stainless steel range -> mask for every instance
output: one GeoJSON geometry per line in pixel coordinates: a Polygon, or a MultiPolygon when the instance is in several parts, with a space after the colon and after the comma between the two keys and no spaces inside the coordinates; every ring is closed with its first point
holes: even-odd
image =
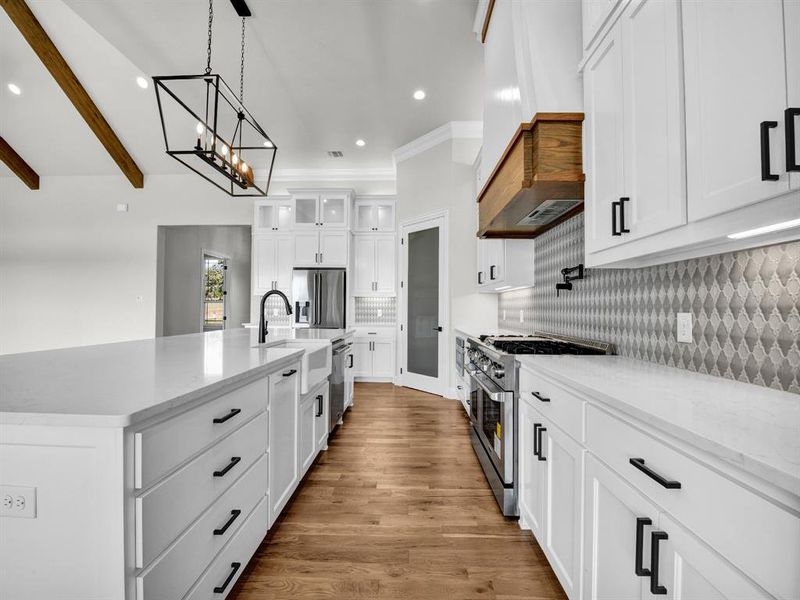
{"type": "Polygon", "coordinates": [[[516,354],[613,354],[613,347],[607,344],[538,333],[532,336],[483,336],[467,339],[466,369],[470,376],[470,398],[471,442],[504,516],[518,516],[516,483],[517,477],[517,423],[519,390],[518,385],[518,364],[515,358],[516,354]]]}

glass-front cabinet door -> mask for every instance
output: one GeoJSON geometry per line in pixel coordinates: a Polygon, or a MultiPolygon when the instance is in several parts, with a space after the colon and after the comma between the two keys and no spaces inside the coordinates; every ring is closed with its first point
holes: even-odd
{"type": "Polygon", "coordinates": [[[269,233],[279,231],[290,231],[292,228],[292,200],[289,196],[279,198],[271,198],[263,200],[259,200],[255,202],[254,224],[254,229],[253,233],[269,233]]]}
{"type": "Polygon", "coordinates": [[[321,226],[325,227],[342,228],[346,227],[347,222],[346,219],[347,213],[346,209],[348,197],[348,194],[322,194],[320,204],[321,226]]]}
{"type": "Polygon", "coordinates": [[[372,232],[393,232],[395,227],[394,208],[394,200],[358,199],[355,205],[355,217],[354,228],[357,231],[372,232]]]}
{"type": "Polygon", "coordinates": [[[299,229],[319,227],[320,220],[319,209],[319,194],[299,194],[294,196],[293,200],[294,208],[294,226],[299,229]]]}

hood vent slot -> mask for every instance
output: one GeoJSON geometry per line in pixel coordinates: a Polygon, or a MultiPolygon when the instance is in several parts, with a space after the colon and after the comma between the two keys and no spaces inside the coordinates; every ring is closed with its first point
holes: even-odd
{"type": "Polygon", "coordinates": [[[562,216],[582,203],[582,200],[562,199],[552,199],[545,201],[525,217],[518,222],[517,225],[526,226],[536,226],[548,224],[562,216]]]}

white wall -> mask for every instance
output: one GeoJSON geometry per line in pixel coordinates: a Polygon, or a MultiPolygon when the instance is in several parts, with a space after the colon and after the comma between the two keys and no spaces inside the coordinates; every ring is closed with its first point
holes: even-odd
{"type": "MultiPolygon", "coordinates": [[[[250,225],[252,220],[252,199],[238,199],[228,196],[195,175],[147,176],[144,189],[136,190],[121,176],[46,177],[41,180],[41,189],[33,193],[13,177],[0,177],[0,354],[137,339],[152,337],[156,330],[157,225],[250,225]],[[116,203],[129,203],[129,213],[115,211],[116,203]]],[[[288,187],[350,187],[361,193],[394,193],[394,182],[276,182],[270,191],[280,195],[288,187]]]]}
{"type": "MultiPolygon", "coordinates": [[[[397,199],[398,223],[438,210],[445,209],[449,210],[449,259],[450,327],[466,329],[471,332],[495,331],[497,327],[497,296],[476,293],[477,253],[477,232],[475,174],[471,164],[457,161],[468,153],[463,151],[466,144],[474,146],[472,154],[474,158],[481,140],[450,140],[397,164],[397,199]]],[[[454,385],[453,370],[448,363],[447,370],[450,375],[450,387],[454,385]]],[[[452,348],[448,348],[450,363],[454,361],[452,348]]],[[[449,335],[441,339],[451,340],[449,335]]]]}

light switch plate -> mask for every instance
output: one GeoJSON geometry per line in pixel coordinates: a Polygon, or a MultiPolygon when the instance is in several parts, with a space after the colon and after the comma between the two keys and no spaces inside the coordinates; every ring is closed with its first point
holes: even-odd
{"type": "Polygon", "coordinates": [[[676,335],[678,343],[693,343],[692,328],[692,313],[677,313],[677,331],[676,335]]]}
{"type": "Polygon", "coordinates": [[[28,518],[36,518],[36,487],[20,486],[0,485],[0,516],[5,517],[28,518]]]}

